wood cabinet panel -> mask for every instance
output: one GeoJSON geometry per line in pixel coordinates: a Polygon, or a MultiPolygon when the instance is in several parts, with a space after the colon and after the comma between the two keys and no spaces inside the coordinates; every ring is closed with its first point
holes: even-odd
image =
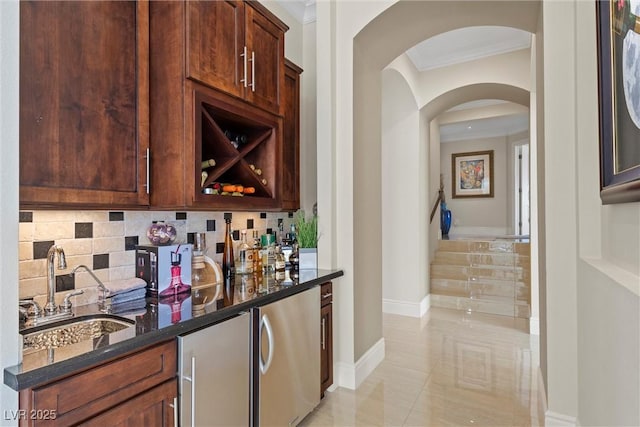
{"type": "Polygon", "coordinates": [[[285,77],[283,89],[283,101],[282,105],[283,117],[283,168],[282,191],[282,210],[297,210],[300,206],[300,76],[302,69],[287,59],[285,66],[285,77]]]}
{"type": "MultiPolygon", "coordinates": [[[[152,184],[151,205],[163,209],[177,209],[182,208],[216,210],[238,209],[247,210],[276,210],[280,208],[282,156],[282,118],[258,101],[273,95],[259,97],[256,104],[245,98],[244,77],[244,64],[240,55],[244,48],[247,31],[245,17],[247,10],[255,10],[256,17],[251,22],[260,22],[262,27],[277,29],[284,39],[283,23],[273,24],[270,20],[279,21],[258,4],[235,1],[209,2],[174,2],[152,2],[150,6],[151,22],[151,80],[152,161],[152,184]],[[236,196],[203,193],[201,162],[212,158],[217,165],[207,168],[204,187],[225,183],[255,188],[255,193],[236,196]],[[249,141],[241,147],[233,147],[224,131],[245,135],[249,141]],[[235,48],[230,46],[239,43],[234,60],[237,69],[228,63],[235,48]],[[251,163],[264,173],[258,177],[250,168],[251,163]],[[230,32],[235,29],[236,33],[219,36],[220,32],[230,32]],[[237,92],[236,83],[243,88],[237,92]]],[[[264,89],[267,94],[280,94],[279,89],[271,83],[264,89]]],[[[253,37],[254,43],[258,46],[270,42],[253,37]]],[[[284,68],[271,72],[284,78],[284,68]]],[[[283,61],[283,43],[271,51],[282,49],[281,56],[283,61]]],[[[279,108],[279,98],[269,103],[279,108]]],[[[247,77],[252,73],[251,64],[247,65],[247,77]]]]}
{"type": "Polygon", "coordinates": [[[321,285],[321,375],[321,396],[324,396],[325,390],[333,384],[333,344],[332,321],[332,282],[321,285]]]}
{"type": "Polygon", "coordinates": [[[173,340],[124,357],[88,370],[37,388],[24,390],[20,394],[20,409],[55,411],[56,417],[52,420],[25,420],[24,425],[34,426],[39,425],[69,425],[82,422],[165,381],[175,378],[177,367],[177,351],[176,344],[173,340]]]}
{"type": "Polygon", "coordinates": [[[255,3],[247,3],[245,9],[245,43],[251,60],[251,64],[249,73],[250,81],[245,93],[245,97],[250,103],[276,113],[280,113],[281,97],[281,91],[284,84],[284,31],[257,9],[255,3]]]}
{"type": "Polygon", "coordinates": [[[149,127],[148,102],[148,4],[144,2],[101,1],[97,2],[21,2],[20,7],[20,199],[22,205],[145,205],[149,203],[146,188],[146,155],[149,127]]]}
{"type": "Polygon", "coordinates": [[[187,76],[197,81],[237,96],[242,96],[244,92],[242,78],[243,65],[242,58],[244,38],[244,5],[242,1],[226,1],[191,1],[187,3],[187,76]]]}
{"type": "Polygon", "coordinates": [[[167,427],[176,425],[174,421],[175,419],[174,405],[177,405],[177,380],[173,379],[151,389],[97,416],[86,422],[79,424],[84,427],[101,427],[105,426],[122,427],[144,427],[148,426],[167,427]]]}

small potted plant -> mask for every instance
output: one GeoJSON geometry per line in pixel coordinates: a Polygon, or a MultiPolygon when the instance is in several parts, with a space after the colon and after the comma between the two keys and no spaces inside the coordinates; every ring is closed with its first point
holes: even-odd
{"type": "Polygon", "coordinates": [[[294,218],[297,234],[297,240],[299,248],[299,267],[302,269],[313,269],[317,268],[317,261],[318,221],[317,215],[315,214],[308,218],[307,217],[304,210],[299,210],[295,213],[294,218]]]}

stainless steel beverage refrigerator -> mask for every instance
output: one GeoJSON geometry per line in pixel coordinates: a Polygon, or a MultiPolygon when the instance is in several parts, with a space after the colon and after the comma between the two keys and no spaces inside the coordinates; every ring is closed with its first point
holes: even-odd
{"type": "Polygon", "coordinates": [[[258,332],[254,336],[253,373],[254,400],[252,405],[253,413],[253,425],[261,427],[282,426],[295,426],[316,407],[320,400],[320,287],[315,287],[305,291],[270,304],[255,308],[253,312],[253,329],[258,332]]]}

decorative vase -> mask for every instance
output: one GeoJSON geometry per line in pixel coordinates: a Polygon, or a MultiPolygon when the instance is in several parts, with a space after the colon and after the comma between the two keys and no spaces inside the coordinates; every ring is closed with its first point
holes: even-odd
{"type": "Polygon", "coordinates": [[[299,248],[299,269],[317,269],[317,248],[299,248]]]}
{"type": "Polygon", "coordinates": [[[446,203],[442,203],[441,206],[441,231],[443,236],[448,236],[449,231],[451,226],[452,219],[452,215],[451,211],[447,209],[446,203]]]}

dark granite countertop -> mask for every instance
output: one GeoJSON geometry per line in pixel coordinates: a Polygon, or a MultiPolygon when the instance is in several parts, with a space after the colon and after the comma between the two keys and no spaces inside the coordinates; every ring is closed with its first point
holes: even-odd
{"type": "MultiPolygon", "coordinates": [[[[298,280],[277,283],[272,275],[262,275],[263,284],[262,289],[268,288],[268,292],[256,292],[261,287],[254,283],[252,276],[236,276],[234,282],[203,289],[200,296],[193,289],[191,294],[183,294],[169,300],[164,299],[150,298],[122,306],[122,312],[115,306],[112,315],[129,319],[136,325],[120,331],[52,350],[25,351],[21,364],[4,369],[4,383],[16,391],[36,386],[100,364],[117,357],[143,348],[220,322],[235,316],[254,307],[265,305],[303,291],[343,275],[343,270],[300,270],[298,280]],[[205,292],[210,303],[205,305],[197,304],[203,300],[205,292]]],[[[97,305],[79,306],[75,311],[76,317],[99,313],[97,305]]]]}

